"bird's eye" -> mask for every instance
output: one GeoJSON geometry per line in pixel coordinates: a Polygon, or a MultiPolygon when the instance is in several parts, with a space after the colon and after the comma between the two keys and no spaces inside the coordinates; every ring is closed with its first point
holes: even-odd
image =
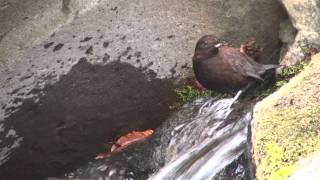
{"type": "Polygon", "coordinates": [[[205,43],[204,42],[201,46],[201,48],[206,48],[208,45],[205,43]]]}

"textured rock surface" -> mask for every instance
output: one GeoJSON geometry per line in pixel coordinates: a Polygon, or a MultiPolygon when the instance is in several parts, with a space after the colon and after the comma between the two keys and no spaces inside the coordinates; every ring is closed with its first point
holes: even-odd
{"type": "Polygon", "coordinates": [[[298,168],[296,172],[288,179],[290,180],[297,180],[306,179],[315,180],[320,179],[320,155],[318,154],[316,155],[314,155],[306,159],[300,160],[298,163],[298,168]]]}
{"type": "Polygon", "coordinates": [[[129,130],[159,125],[169,113],[168,105],[173,101],[172,93],[173,81],[189,73],[195,42],[202,35],[212,33],[236,45],[253,37],[265,50],[263,56],[265,60],[276,57],[279,45],[278,34],[279,23],[285,18],[284,10],[276,1],[262,0],[258,2],[226,0],[221,1],[201,0],[104,0],[98,1],[80,0],[28,0],[24,1],[2,0],[0,4],[0,85],[0,110],[1,130],[0,159],[3,164],[1,168],[3,176],[10,179],[35,179],[46,176],[58,174],[87,161],[96,153],[102,150],[102,144],[129,130]]]}
{"type": "MultiPolygon", "coordinates": [[[[295,38],[291,40],[293,43],[289,41],[285,47],[284,47],[282,60],[281,64],[290,65],[294,64],[303,59],[306,52],[309,48],[313,47],[320,48],[320,4],[318,0],[302,0],[298,1],[294,0],[281,0],[287,11],[289,15],[291,21],[294,27],[298,31],[295,38]]],[[[287,27],[290,29],[292,27],[287,27]]]]}
{"type": "Polygon", "coordinates": [[[10,0],[1,0],[0,5],[0,68],[4,62],[9,61],[11,62],[20,59],[25,49],[40,42],[49,35],[62,26],[70,22],[80,14],[85,12],[96,5],[99,0],[26,0],[22,1],[10,0]]]}
{"type": "Polygon", "coordinates": [[[254,111],[254,118],[252,122],[253,126],[253,149],[255,161],[257,168],[257,175],[258,179],[285,179],[294,172],[297,167],[296,162],[302,158],[309,156],[315,152],[319,151],[320,145],[319,125],[320,113],[319,103],[320,95],[319,91],[320,85],[319,77],[320,65],[320,54],[314,56],[310,64],[302,73],[290,80],[290,82],[282,87],[276,92],[256,105],[254,111]]]}

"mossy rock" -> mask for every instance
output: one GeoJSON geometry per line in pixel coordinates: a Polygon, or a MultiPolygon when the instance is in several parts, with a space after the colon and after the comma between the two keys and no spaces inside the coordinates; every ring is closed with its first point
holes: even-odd
{"type": "Polygon", "coordinates": [[[253,141],[253,153],[256,166],[256,175],[257,179],[262,180],[266,179],[271,180],[279,180],[286,179],[295,172],[297,161],[303,158],[307,157],[315,152],[320,150],[320,78],[320,53],[312,58],[311,63],[300,74],[293,78],[276,92],[256,105],[254,111],[254,118],[252,122],[253,141]]]}

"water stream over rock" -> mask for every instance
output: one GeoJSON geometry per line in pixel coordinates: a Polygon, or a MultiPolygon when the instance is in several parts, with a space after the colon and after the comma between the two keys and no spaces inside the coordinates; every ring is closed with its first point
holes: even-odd
{"type": "Polygon", "coordinates": [[[174,114],[158,129],[152,137],[144,141],[130,146],[120,153],[115,154],[109,158],[90,163],[85,167],[79,169],[75,172],[69,174],[66,176],[70,178],[109,179],[147,179],[151,180],[168,179],[251,179],[251,173],[249,168],[247,155],[245,152],[247,143],[248,131],[248,126],[251,120],[252,112],[251,113],[252,103],[241,103],[231,104],[235,101],[231,98],[217,100],[212,98],[206,99],[199,99],[191,103],[184,105],[178,112],[174,114]]]}
{"type": "Polygon", "coordinates": [[[211,179],[220,171],[239,157],[243,153],[247,138],[248,124],[251,119],[251,113],[249,110],[242,112],[235,112],[231,114],[235,108],[232,107],[233,99],[225,99],[214,101],[210,99],[209,100],[211,104],[206,107],[202,108],[199,114],[195,115],[191,122],[187,123],[181,125],[172,132],[174,134],[167,149],[166,164],[160,171],[150,178],[150,180],[163,179],[211,179]],[[237,113],[237,117],[233,116],[237,113]]]}

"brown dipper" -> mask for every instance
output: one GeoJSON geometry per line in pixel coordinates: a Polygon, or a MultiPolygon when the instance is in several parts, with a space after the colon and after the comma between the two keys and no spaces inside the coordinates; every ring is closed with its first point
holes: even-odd
{"type": "Polygon", "coordinates": [[[245,54],[240,52],[239,48],[230,47],[225,45],[222,45],[216,37],[212,35],[206,35],[199,39],[196,45],[195,51],[193,59],[193,67],[196,78],[200,83],[202,85],[206,88],[217,92],[226,93],[237,91],[248,86],[248,84],[256,79],[263,80],[260,75],[263,75],[267,70],[272,69],[279,67],[278,65],[266,65],[255,62],[254,60],[245,54]]]}

